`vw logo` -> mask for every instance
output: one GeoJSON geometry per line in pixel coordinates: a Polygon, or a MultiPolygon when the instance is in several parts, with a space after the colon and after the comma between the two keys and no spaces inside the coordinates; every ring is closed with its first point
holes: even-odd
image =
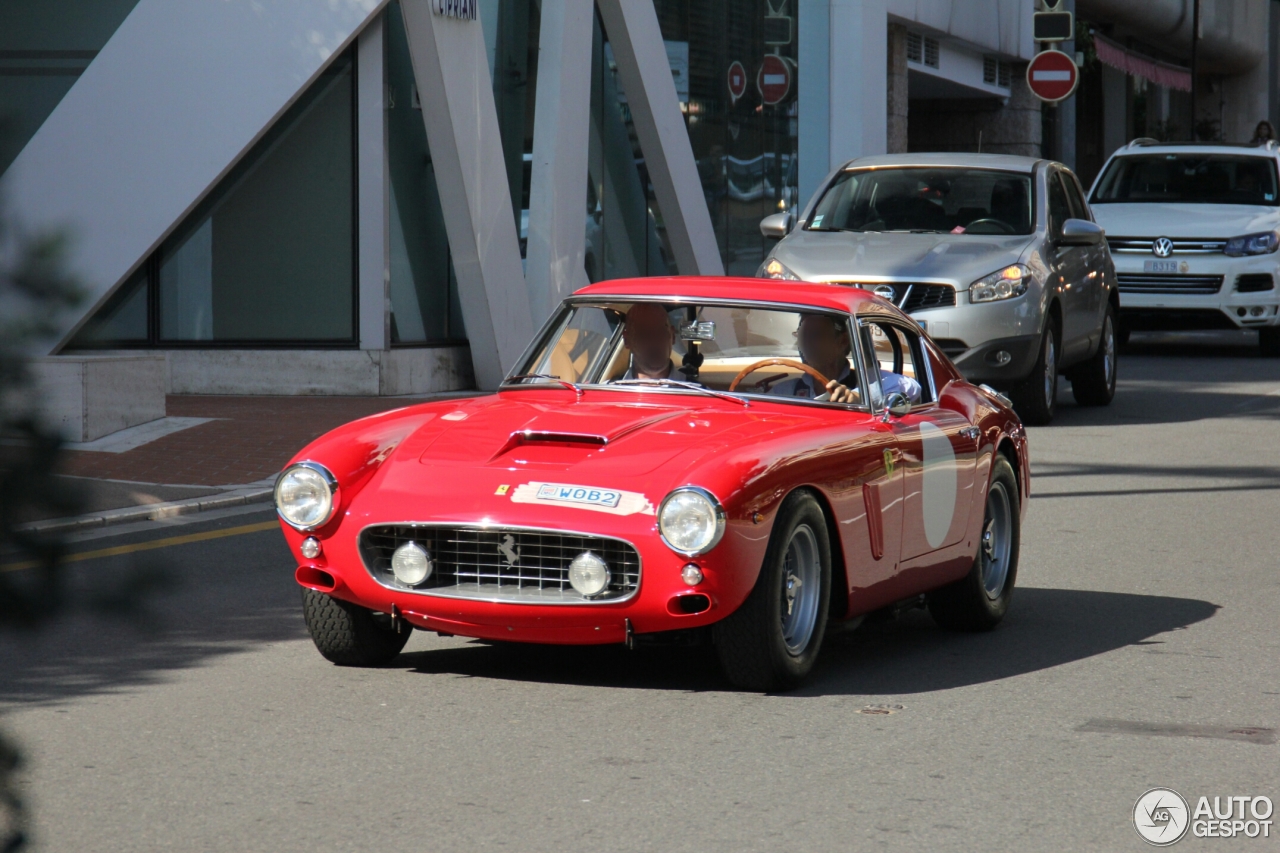
{"type": "Polygon", "coordinates": [[[879,285],[872,290],[874,294],[891,302],[893,302],[895,297],[895,291],[891,286],[885,285],[879,285]]]}
{"type": "Polygon", "coordinates": [[[1166,237],[1161,237],[1154,240],[1152,252],[1158,257],[1167,258],[1172,254],[1174,246],[1172,240],[1166,237]]]}

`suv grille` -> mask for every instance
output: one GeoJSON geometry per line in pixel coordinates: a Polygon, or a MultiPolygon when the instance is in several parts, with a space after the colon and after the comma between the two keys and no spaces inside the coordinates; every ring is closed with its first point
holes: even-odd
{"type": "Polygon", "coordinates": [[[835,281],[830,283],[856,287],[872,291],[880,287],[891,287],[894,293],[891,301],[898,307],[907,313],[934,308],[956,306],[956,291],[952,285],[918,282],[904,282],[872,283],[849,281],[835,281]]]}
{"type": "Polygon", "coordinates": [[[621,540],[549,530],[422,525],[373,525],[360,533],[359,550],[367,570],[381,584],[392,589],[445,596],[549,604],[576,604],[615,601],[629,597],[638,589],[640,577],[640,556],[632,545],[621,540]],[[609,564],[611,579],[606,591],[588,600],[570,586],[568,576],[570,561],[589,550],[609,564]],[[397,547],[412,540],[429,553],[434,569],[425,583],[418,587],[409,587],[396,580],[391,570],[391,556],[397,547]]]}
{"type": "MultiPolygon", "coordinates": [[[[1186,239],[1170,238],[1173,245],[1172,255],[1198,255],[1220,253],[1225,249],[1226,240],[1210,238],[1199,239],[1191,238],[1186,239]]],[[[1153,254],[1154,238],[1107,237],[1107,241],[1111,252],[1153,254]]]]}
{"type": "Polygon", "coordinates": [[[1274,280],[1270,273],[1241,274],[1236,280],[1236,291],[1242,293],[1270,291],[1274,288],[1274,280]]]}
{"type": "Polygon", "coordinates": [[[1117,273],[1120,293],[1127,293],[1205,295],[1218,293],[1223,283],[1223,276],[1142,274],[1134,273],[1117,273]]]}

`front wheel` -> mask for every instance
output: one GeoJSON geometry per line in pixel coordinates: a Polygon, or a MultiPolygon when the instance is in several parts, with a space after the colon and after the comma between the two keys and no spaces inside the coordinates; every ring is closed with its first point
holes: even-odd
{"type": "Polygon", "coordinates": [[[715,642],[722,669],[730,681],[740,687],[756,690],[788,689],[797,686],[812,669],[820,651],[829,610],[831,573],[831,553],[825,518],[814,496],[800,491],[788,497],[781,508],[756,585],[741,608],[715,626],[715,642]]]}
{"type": "Polygon", "coordinates": [[[1014,408],[1025,423],[1031,425],[1048,425],[1056,414],[1056,402],[1058,387],[1058,340],[1055,325],[1052,321],[1047,325],[1042,338],[1039,355],[1030,375],[1013,390],[1014,408]]]}
{"type": "Polygon", "coordinates": [[[304,618],[310,634],[319,652],[328,660],[338,665],[367,667],[388,663],[401,652],[413,629],[401,620],[397,630],[392,629],[389,617],[356,605],[304,587],[302,593],[304,618]]]}
{"type": "Polygon", "coordinates": [[[939,625],[954,630],[983,631],[992,629],[1001,621],[1007,611],[1016,580],[1020,542],[1020,512],[1018,487],[1012,466],[1004,456],[997,455],[988,492],[978,551],[971,570],[964,578],[926,595],[930,613],[939,625]]]}
{"type": "Polygon", "coordinates": [[[1117,374],[1115,309],[1109,307],[1104,318],[1097,352],[1086,362],[1070,372],[1073,396],[1080,406],[1107,406],[1114,398],[1117,374]]]}

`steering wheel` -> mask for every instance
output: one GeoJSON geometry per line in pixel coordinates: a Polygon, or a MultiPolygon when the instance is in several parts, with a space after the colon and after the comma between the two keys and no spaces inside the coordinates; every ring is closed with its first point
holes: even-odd
{"type": "Polygon", "coordinates": [[[789,359],[777,358],[767,358],[746,366],[731,382],[728,387],[729,392],[735,391],[741,382],[751,373],[764,367],[778,365],[800,370],[812,377],[818,384],[818,388],[824,388],[831,381],[818,371],[810,366],[801,362],[789,359]]]}
{"type": "Polygon", "coordinates": [[[984,224],[996,226],[1005,234],[1012,234],[1016,232],[1012,226],[1000,219],[988,217],[971,221],[966,227],[966,232],[968,232],[976,225],[984,224]]]}

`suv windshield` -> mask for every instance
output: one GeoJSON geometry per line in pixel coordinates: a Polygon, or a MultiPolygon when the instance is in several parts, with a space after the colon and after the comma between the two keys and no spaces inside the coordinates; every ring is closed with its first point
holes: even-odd
{"type": "Polygon", "coordinates": [[[1276,164],[1271,157],[1168,153],[1129,155],[1113,158],[1092,196],[1091,203],[1184,203],[1262,205],[1273,206],[1278,205],[1276,164]]]}
{"type": "Polygon", "coordinates": [[[822,196],[805,228],[816,231],[939,232],[978,234],[1031,234],[1033,224],[1031,175],[990,169],[917,167],[913,168],[848,170],[837,177],[822,196]]]}

